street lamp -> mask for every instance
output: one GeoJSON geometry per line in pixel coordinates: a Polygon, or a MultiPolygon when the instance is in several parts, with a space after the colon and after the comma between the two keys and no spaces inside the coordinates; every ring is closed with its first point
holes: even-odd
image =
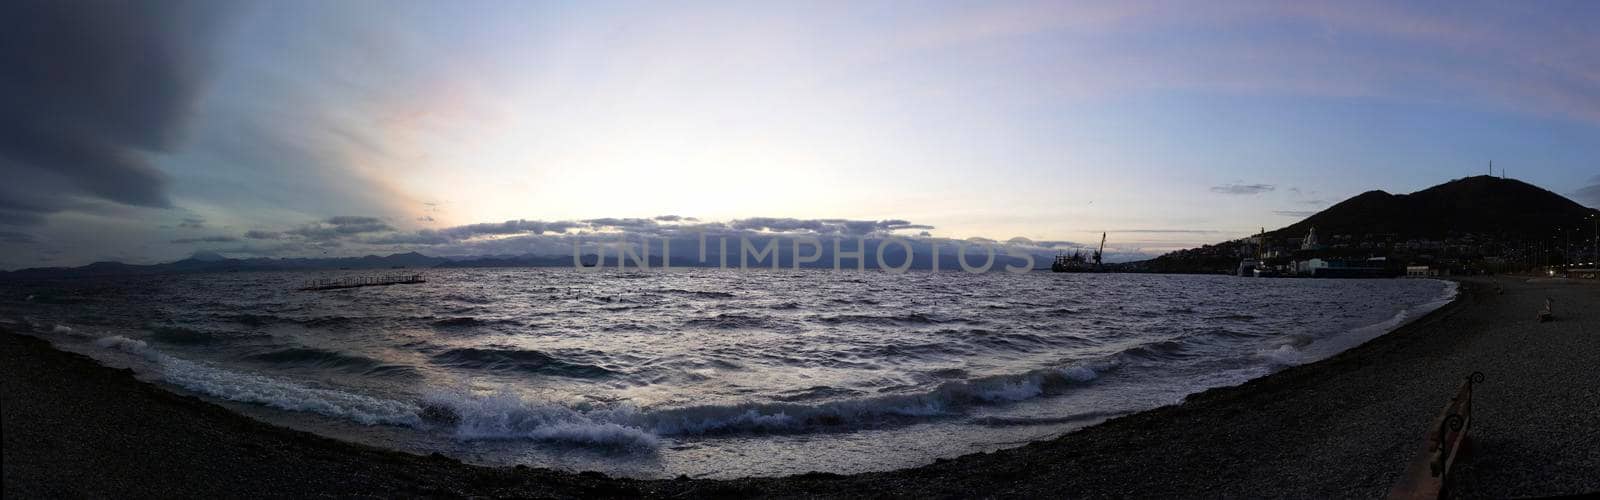
{"type": "Polygon", "coordinates": [[[1600,279],[1600,214],[1591,213],[1588,217],[1594,225],[1593,244],[1592,242],[1593,259],[1589,266],[1593,274],[1600,279]]]}

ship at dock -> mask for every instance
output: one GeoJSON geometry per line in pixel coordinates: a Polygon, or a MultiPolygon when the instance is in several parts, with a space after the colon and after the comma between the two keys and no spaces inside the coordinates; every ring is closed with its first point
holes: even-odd
{"type": "Polygon", "coordinates": [[[1091,253],[1086,253],[1081,250],[1074,250],[1070,253],[1057,254],[1051,266],[1051,272],[1103,272],[1102,259],[1104,246],[1106,239],[1106,233],[1102,233],[1102,238],[1099,248],[1091,253]]]}

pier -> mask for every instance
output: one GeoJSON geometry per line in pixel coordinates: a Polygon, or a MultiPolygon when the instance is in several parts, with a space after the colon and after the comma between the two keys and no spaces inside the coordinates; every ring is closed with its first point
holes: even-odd
{"type": "Polygon", "coordinates": [[[341,289],[371,286],[384,286],[402,284],[410,284],[425,283],[426,281],[421,274],[411,274],[407,275],[356,276],[333,279],[308,280],[299,290],[304,291],[311,291],[341,289]]]}

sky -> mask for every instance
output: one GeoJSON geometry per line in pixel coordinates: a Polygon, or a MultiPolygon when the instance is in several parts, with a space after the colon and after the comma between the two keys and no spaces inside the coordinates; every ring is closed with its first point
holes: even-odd
{"type": "Polygon", "coordinates": [[[416,251],[431,255],[514,254],[547,250],[574,234],[681,228],[1026,240],[1049,248],[1095,243],[1104,231],[1113,260],[1135,259],[1284,226],[1365,190],[1408,192],[1493,169],[1600,208],[1600,2],[1257,2],[1225,1],[1009,2],[770,2],[60,1],[21,0],[0,9],[0,269],[79,265],[95,261],[164,262],[207,250],[234,257],[337,256],[416,251]]]}

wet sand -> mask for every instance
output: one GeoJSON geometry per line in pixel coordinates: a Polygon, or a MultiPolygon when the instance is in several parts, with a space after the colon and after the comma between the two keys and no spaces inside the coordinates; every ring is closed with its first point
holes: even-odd
{"type": "Polygon", "coordinates": [[[1458,464],[1451,495],[1465,497],[1538,496],[1600,491],[1600,327],[1600,287],[1595,283],[1503,277],[1465,280],[1458,300],[1407,326],[1330,359],[1290,369],[1239,386],[1206,391],[1176,405],[1122,417],[1051,440],[991,453],[969,455],[912,469],[845,476],[828,474],[730,480],[633,480],[539,469],[478,467],[439,456],[426,457],[350,444],[259,422],[196,398],[174,394],[78,355],[53,350],[41,339],[5,333],[0,358],[0,422],[3,426],[3,492],[8,499],[47,496],[351,496],[716,497],[791,496],[1020,497],[1381,497],[1412,461],[1429,422],[1468,372],[1483,371],[1488,379],[1477,388],[1471,454],[1458,464]],[[1548,296],[1555,301],[1556,322],[1536,323],[1533,317],[1548,296]]]}

